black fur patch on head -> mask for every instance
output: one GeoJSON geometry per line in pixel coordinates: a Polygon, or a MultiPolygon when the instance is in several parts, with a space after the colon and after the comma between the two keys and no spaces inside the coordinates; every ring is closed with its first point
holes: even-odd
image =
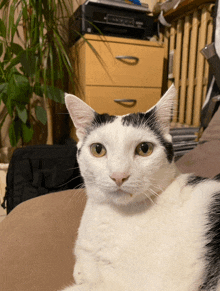
{"type": "Polygon", "coordinates": [[[112,123],[117,117],[113,115],[105,114],[101,114],[95,113],[95,116],[93,121],[91,125],[94,129],[95,126],[95,128],[108,123],[112,123]]]}
{"type": "Polygon", "coordinates": [[[81,148],[82,148],[85,141],[90,132],[91,132],[95,129],[99,127],[108,123],[112,123],[117,117],[113,115],[105,114],[99,114],[95,112],[94,120],[92,122],[90,126],[86,129],[87,133],[85,137],[84,138],[83,143],[80,149],[78,149],[78,156],[79,156],[81,152],[81,148]]]}
{"type": "Polygon", "coordinates": [[[149,126],[149,127],[155,124],[156,122],[155,115],[155,111],[153,108],[151,111],[144,113],[134,113],[127,115],[122,118],[122,124],[126,126],[130,126],[131,125],[135,127],[138,127],[142,125],[149,126]]]}
{"type": "Polygon", "coordinates": [[[209,178],[206,178],[194,175],[191,175],[189,178],[188,176],[187,185],[191,186],[195,186],[200,183],[205,181],[209,178]]]}
{"type": "Polygon", "coordinates": [[[208,229],[206,233],[206,238],[208,242],[205,247],[206,250],[205,257],[206,268],[204,276],[204,280],[202,285],[199,290],[207,291],[208,290],[216,290],[220,277],[220,192],[214,194],[212,202],[209,207],[207,215],[208,217],[208,221],[207,225],[208,229]]]}
{"type": "Polygon", "coordinates": [[[144,113],[135,113],[127,115],[122,118],[122,124],[125,126],[141,127],[143,126],[148,127],[155,133],[159,140],[162,145],[164,146],[168,161],[171,163],[173,159],[174,155],[173,147],[172,143],[167,141],[164,137],[160,129],[160,126],[157,121],[156,116],[155,108],[154,108],[148,112],[144,113]]]}

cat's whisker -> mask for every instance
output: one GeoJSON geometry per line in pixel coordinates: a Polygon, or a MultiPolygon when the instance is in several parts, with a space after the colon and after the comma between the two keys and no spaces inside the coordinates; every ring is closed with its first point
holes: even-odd
{"type": "Polygon", "coordinates": [[[152,184],[151,187],[154,188],[155,191],[159,190],[159,192],[162,192],[166,189],[161,186],[162,185],[155,184],[152,182],[150,183],[152,184]]]}
{"type": "Polygon", "coordinates": [[[154,196],[159,197],[160,195],[151,188],[149,188],[150,192],[153,193],[154,196]]]}
{"type": "Polygon", "coordinates": [[[71,168],[70,168],[63,170],[66,171],[67,171],[79,169],[79,166],[71,168]]]}
{"type": "MultiPolygon", "coordinates": [[[[75,197],[79,197],[80,198],[82,193],[86,190],[83,189],[86,189],[80,186],[84,186],[84,183],[82,183],[78,185],[82,188],[72,189],[73,190],[79,190],[77,191],[73,191],[73,194],[71,198],[68,203],[70,203],[73,199],[75,197]]],[[[79,203],[80,202],[78,198],[75,200],[79,203]]]]}
{"type": "Polygon", "coordinates": [[[151,197],[144,193],[145,196],[150,200],[152,204],[156,204],[155,203],[152,199],[151,197]]]}
{"type": "Polygon", "coordinates": [[[72,178],[66,182],[58,186],[61,187],[62,187],[75,180],[81,177],[81,175],[77,175],[79,176],[76,176],[72,178]]]}
{"type": "MultiPolygon", "coordinates": [[[[149,181],[152,185],[158,188],[163,191],[165,190],[163,189],[161,184],[159,184],[157,179],[150,178],[149,181]]],[[[166,180],[164,177],[163,181],[169,181],[171,180],[167,178],[166,180]]]]}

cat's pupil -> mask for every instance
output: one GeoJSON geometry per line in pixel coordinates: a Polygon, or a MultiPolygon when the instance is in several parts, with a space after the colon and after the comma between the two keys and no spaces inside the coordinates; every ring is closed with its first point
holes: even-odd
{"type": "Polygon", "coordinates": [[[142,143],[140,149],[141,147],[142,152],[146,154],[148,152],[149,148],[148,144],[146,143],[142,143]]]}
{"type": "Polygon", "coordinates": [[[97,154],[100,154],[102,152],[103,146],[100,144],[96,144],[96,150],[97,154]]]}

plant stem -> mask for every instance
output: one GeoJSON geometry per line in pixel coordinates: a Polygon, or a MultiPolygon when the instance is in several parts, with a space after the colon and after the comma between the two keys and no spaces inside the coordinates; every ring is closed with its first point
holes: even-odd
{"type": "Polygon", "coordinates": [[[52,116],[52,109],[50,105],[49,99],[44,96],[44,101],[45,107],[47,114],[47,140],[46,144],[51,145],[53,144],[53,125],[52,121],[53,123],[52,116]]]}
{"type": "Polygon", "coordinates": [[[1,72],[3,77],[6,82],[7,82],[7,77],[6,79],[5,73],[1,66],[0,64],[0,66],[1,72]]]}

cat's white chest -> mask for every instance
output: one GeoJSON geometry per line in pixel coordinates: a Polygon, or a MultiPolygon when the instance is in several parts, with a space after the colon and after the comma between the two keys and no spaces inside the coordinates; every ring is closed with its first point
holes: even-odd
{"type": "Polygon", "coordinates": [[[94,209],[93,205],[87,205],[82,222],[79,233],[79,243],[83,246],[96,257],[98,263],[102,263],[111,264],[118,259],[121,254],[129,245],[133,243],[135,237],[140,231],[141,226],[136,224],[129,218],[122,217],[118,214],[111,211],[108,207],[104,206],[100,206],[96,209],[94,209]]]}
{"type": "MultiPolygon", "coordinates": [[[[124,282],[126,288],[131,288],[131,290],[155,291],[176,290],[195,290],[199,285],[199,278],[202,272],[201,268],[200,259],[202,248],[201,232],[202,222],[199,217],[199,213],[195,213],[195,209],[190,209],[189,205],[181,201],[179,203],[173,202],[164,204],[158,200],[158,204],[148,208],[147,210],[135,215],[123,215],[114,211],[108,205],[100,205],[97,207],[92,203],[88,203],[81,225],[79,238],[77,243],[80,247],[76,248],[76,252],[81,252],[88,255],[95,262],[96,272],[99,272],[102,278],[107,278],[112,281],[124,282]]],[[[89,260],[84,257],[85,262],[89,260]]],[[[91,265],[89,269],[94,269],[91,265]]]]}

